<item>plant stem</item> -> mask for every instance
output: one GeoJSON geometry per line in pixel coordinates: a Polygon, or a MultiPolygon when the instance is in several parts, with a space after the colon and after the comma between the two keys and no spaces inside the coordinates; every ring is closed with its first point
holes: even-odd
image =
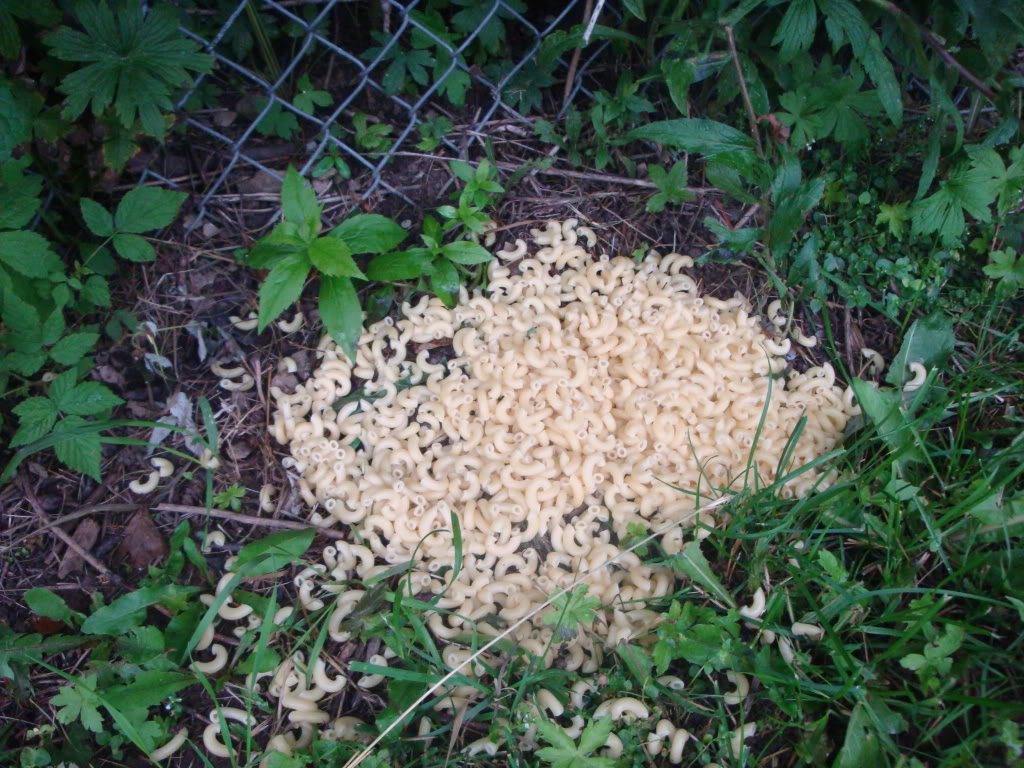
{"type": "Polygon", "coordinates": [[[764,153],[757,121],[757,116],[754,110],[738,56],[731,25],[724,25],[728,47],[736,72],[741,93],[748,117],[758,156],[763,158],[764,153]]]}

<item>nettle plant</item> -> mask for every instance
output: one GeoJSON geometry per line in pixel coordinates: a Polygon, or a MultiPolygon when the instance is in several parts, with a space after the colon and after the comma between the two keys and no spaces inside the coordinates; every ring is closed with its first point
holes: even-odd
{"type": "MultiPolygon", "coordinates": [[[[41,178],[26,172],[31,159],[26,157],[0,164],[0,321],[0,392],[15,404],[10,411],[18,417],[18,427],[10,441],[11,448],[20,448],[20,457],[52,446],[59,460],[70,468],[100,480],[100,448],[106,439],[100,433],[111,426],[110,410],[124,401],[99,382],[82,380],[92,366],[91,354],[102,333],[98,323],[83,321],[112,306],[107,277],[117,270],[115,259],[106,246],[111,243],[116,254],[131,261],[151,261],[156,257],[152,245],[141,233],[165,227],[175,218],[186,195],[156,188],[138,188],[125,195],[113,214],[91,199],[81,200],[82,217],[92,234],[105,238],[101,243],[76,244],[81,258],[64,261],[48,238],[28,228],[40,207],[41,178]],[[42,394],[27,396],[35,389],[42,394]]],[[[115,336],[133,319],[122,312],[106,325],[108,335],[115,336]]],[[[8,479],[16,463],[10,464],[2,479],[8,479]]]]}

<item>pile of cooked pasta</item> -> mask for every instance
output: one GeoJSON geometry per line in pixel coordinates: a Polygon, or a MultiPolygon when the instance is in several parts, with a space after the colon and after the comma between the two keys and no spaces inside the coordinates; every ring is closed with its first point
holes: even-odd
{"type": "MultiPolygon", "coordinates": [[[[314,738],[363,739],[356,717],[332,718],[325,703],[349,685],[348,670],[335,664],[328,649],[351,638],[347,620],[366,591],[342,586],[353,578],[366,579],[411,560],[410,589],[438,597],[428,626],[445,645],[443,662],[472,680],[486,677],[497,661],[485,654],[474,660],[462,640],[474,634],[508,634],[522,649],[550,664],[558,652],[563,666],[582,675],[567,697],[540,690],[516,731],[519,749],[535,748],[536,716],[572,719],[565,732],[577,739],[585,723],[579,714],[606,647],[642,636],[659,618],[642,601],[672,592],[676,577],[671,569],[645,566],[625,545],[639,530],[654,532],[669,555],[683,550],[686,529],[705,536],[717,522],[706,501],[757,479],[763,486],[786,474],[778,493],[791,497],[828,483],[829,476],[791,472],[833,448],[856,408],[828,365],[798,373],[786,370],[791,341],[767,335],[743,296],[722,300],[698,295],[688,256],[651,254],[639,265],[626,258],[592,257],[595,233],[571,220],[532,232],[539,248],[531,256],[524,241],[497,253],[485,291],[462,292],[454,310],[429,297],[403,306],[401,320],[386,319],[365,329],[354,365],[326,336],[319,346],[320,367],[290,394],[271,388],[277,407],[271,431],[293,454],[285,460],[317,526],[349,525],[349,536],[324,549],[321,561],[307,566],[294,580],[303,611],[332,607],[326,627],[330,641],[318,659],[295,651],[274,670],[250,676],[286,711],[290,729],[271,737],[267,750],[289,753],[314,738]],[[581,579],[602,605],[586,632],[544,621],[552,595],[581,579]],[[794,441],[794,428],[804,415],[807,423],[794,441]]],[[[647,724],[646,751],[680,764],[690,734],[664,718],[647,724]]],[[[203,740],[211,754],[227,757],[234,749],[220,740],[227,719],[254,723],[243,709],[212,710],[203,740]]],[[[211,675],[225,666],[228,654],[210,626],[197,647],[196,669],[211,675]]],[[[626,696],[603,702],[594,715],[628,722],[651,717],[643,702],[626,696]]],[[[227,599],[217,612],[239,638],[262,624],[249,606],[227,599]]],[[[455,685],[433,707],[458,712],[480,693],[474,685],[455,685]]],[[[745,675],[727,672],[733,690],[722,697],[727,706],[741,705],[750,688],[745,675]]],[[[760,588],[739,612],[749,622],[761,618],[767,598],[760,588]]],[[[784,659],[793,661],[792,640],[762,629],[760,642],[777,642],[784,659]]],[[[757,728],[747,722],[734,732],[729,748],[735,757],[757,728]]],[[[383,674],[362,674],[350,684],[367,690],[384,683],[383,674]]],[[[466,752],[496,754],[499,744],[484,738],[466,746],[466,752]]],[[[792,635],[813,640],[822,633],[815,625],[794,624],[792,635]]],[[[602,754],[617,758],[623,745],[613,731],[602,754]]],[[[296,607],[286,606],[272,618],[275,627],[285,625],[296,607]]],[[[395,655],[387,648],[368,662],[383,669],[395,655]]],[[[678,677],[664,676],[657,681],[673,691],[685,687],[678,677]]],[[[184,731],[160,751],[170,755],[184,740],[184,731]]],[[[260,493],[263,508],[273,508],[267,486],[260,493]]],[[[423,717],[417,726],[422,737],[434,727],[423,717]]],[[[216,592],[231,584],[226,574],[216,592]]],[[[281,370],[296,370],[287,358],[281,370]]]]}
{"type": "MultiPolygon", "coordinates": [[[[672,569],[648,567],[618,546],[637,530],[665,530],[660,543],[670,555],[683,549],[684,529],[702,523],[698,536],[716,523],[700,506],[727,489],[758,481],[763,485],[832,449],[856,408],[828,364],[802,373],[786,372],[791,340],[767,336],[745,297],[703,298],[684,269],[693,265],[689,256],[651,254],[642,264],[587,252],[597,243],[593,232],[571,220],[532,231],[539,249],[531,255],[522,239],[491,262],[487,287],[471,294],[463,289],[455,309],[427,296],[364,330],[354,365],[328,336],[319,346],[320,367],[290,395],[273,388],[277,409],[271,429],[277,440],[289,444],[299,488],[317,526],[350,525],[355,572],[363,578],[412,559],[414,591],[444,593],[428,624],[437,637],[451,638],[475,631],[497,635],[503,628],[478,620],[491,615],[511,625],[586,572],[589,592],[608,608],[571,644],[568,668],[589,671],[600,664],[602,636],[609,645],[640,633],[657,618],[638,601],[667,594],[675,585],[672,569]],[[455,563],[453,515],[461,528],[462,564],[451,583],[455,563]],[[431,350],[451,344],[451,359],[431,362],[431,350]],[[803,415],[808,419],[795,444],[790,438],[803,415]]],[[[523,649],[548,657],[557,650],[542,615],[557,609],[550,605],[511,635],[523,649]]],[[[782,495],[799,495],[829,480],[810,471],[795,475],[779,489],[782,495]]]]}

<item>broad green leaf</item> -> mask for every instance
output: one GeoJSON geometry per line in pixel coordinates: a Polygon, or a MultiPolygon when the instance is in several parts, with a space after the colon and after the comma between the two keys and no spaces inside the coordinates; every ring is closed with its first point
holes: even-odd
{"type": "Polygon", "coordinates": [[[273,534],[246,545],[240,550],[236,559],[230,569],[244,578],[250,578],[272,572],[299,561],[311,544],[316,530],[311,528],[297,531],[285,531],[273,534]]]}
{"type": "Polygon", "coordinates": [[[866,72],[876,86],[879,100],[890,120],[897,126],[901,125],[903,113],[903,94],[891,63],[885,54],[879,36],[871,31],[863,55],[859,58],[866,72]]]}
{"type": "Polygon", "coordinates": [[[118,651],[127,662],[134,664],[144,664],[163,654],[165,647],[165,641],[163,633],[157,627],[150,625],[135,628],[129,633],[118,638],[116,645],[118,651]]]}
{"type": "MultiPolygon", "coordinates": [[[[135,187],[123,197],[114,213],[114,227],[118,232],[129,233],[142,233],[164,228],[173,221],[187,196],[185,193],[154,187],[135,187]]],[[[93,230],[98,235],[105,237],[104,233],[93,230]]]]}
{"type": "Polygon", "coordinates": [[[835,764],[835,768],[868,768],[879,765],[881,753],[878,737],[873,728],[864,703],[859,701],[855,706],[847,722],[846,732],[844,741],[835,764]]]}
{"type": "Polygon", "coordinates": [[[601,718],[588,724],[581,735],[579,749],[583,753],[590,753],[604,747],[614,725],[614,721],[610,718],[601,718]]]}
{"type": "Polygon", "coordinates": [[[380,254],[388,252],[405,240],[408,235],[407,231],[389,218],[376,214],[358,214],[344,221],[331,231],[330,236],[345,240],[353,254],[369,253],[380,254]]]}
{"type": "Polygon", "coordinates": [[[252,246],[246,257],[246,264],[253,269],[271,269],[282,259],[286,256],[299,253],[305,253],[309,245],[295,236],[271,233],[272,234],[262,239],[252,246]]]}
{"type": "Polygon", "coordinates": [[[692,541],[686,547],[683,552],[673,558],[672,563],[673,567],[687,574],[692,580],[701,585],[719,600],[735,610],[736,604],[732,596],[725,588],[712,570],[701,550],[698,542],[692,541]]]}
{"type": "Polygon", "coordinates": [[[341,277],[321,276],[320,283],[319,307],[324,327],[351,360],[355,361],[357,343],[362,332],[363,318],[358,296],[349,278],[341,277]]]}
{"type": "Polygon", "coordinates": [[[107,279],[99,275],[93,275],[87,279],[83,286],[82,292],[82,296],[98,307],[110,307],[112,303],[107,279]]]}
{"type": "Polygon", "coordinates": [[[122,258],[135,262],[150,262],[155,260],[156,254],[152,245],[144,238],[135,234],[117,234],[111,239],[115,250],[122,258]]]}
{"type": "Polygon", "coordinates": [[[82,424],[77,417],[70,417],[56,424],[53,432],[58,434],[61,439],[54,443],[54,453],[60,461],[73,470],[87,475],[97,481],[101,482],[100,464],[102,453],[102,445],[98,434],[94,432],[86,432],[72,435],[59,433],[66,433],[82,424]]]}
{"type": "Polygon", "coordinates": [[[171,591],[164,587],[145,587],[119,597],[111,603],[98,609],[86,619],[81,628],[82,632],[88,634],[121,635],[126,634],[145,619],[146,611],[149,607],[164,602],[170,596],[176,596],[181,587],[171,591]]]}
{"type": "Polygon", "coordinates": [[[901,241],[903,236],[906,223],[910,220],[910,215],[908,209],[909,203],[905,202],[898,202],[893,204],[880,203],[879,208],[879,212],[876,216],[875,223],[881,225],[885,225],[892,236],[901,241]]]}
{"type": "Polygon", "coordinates": [[[676,119],[651,123],[631,131],[626,137],[627,141],[642,140],[652,141],[668,146],[709,157],[734,152],[753,155],[753,141],[744,133],[726,124],[704,119],[676,119]]]}
{"type": "Polygon", "coordinates": [[[451,261],[464,265],[472,265],[484,263],[492,260],[492,254],[480,245],[467,241],[461,240],[444,245],[441,250],[442,254],[451,261]]]}
{"type": "Polygon", "coordinates": [[[45,277],[52,271],[61,269],[62,264],[60,259],[52,250],[49,242],[43,237],[35,232],[19,231],[0,232],[0,262],[23,275],[38,278],[45,277]]]}
{"type": "Polygon", "coordinates": [[[56,401],[58,408],[65,413],[82,416],[99,414],[124,402],[121,398],[115,395],[107,386],[95,381],[88,381],[79,384],[56,401]]]}
{"type": "Polygon", "coordinates": [[[3,305],[1,317],[8,330],[24,341],[31,341],[37,346],[40,342],[40,320],[38,312],[33,306],[22,299],[15,290],[8,288],[2,291],[3,305]]]}
{"type": "Polygon", "coordinates": [[[460,284],[458,273],[452,264],[444,259],[438,259],[431,264],[430,271],[430,281],[433,292],[450,308],[455,306],[460,284]]]}
{"type": "Polygon", "coordinates": [[[366,279],[366,277],[352,259],[350,248],[344,240],[330,237],[322,237],[315,240],[309,247],[308,254],[313,265],[323,274],[333,276],[345,276],[366,279]]]}
{"type": "Polygon", "coordinates": [[[297,253],[286,256],[277,263],[264,280],[259,291],[259,316],[258,331],[262,332],[266,327],[297,300],[301,293],[310,270],[311,265],[306,253],[297,253]]]}
{"type": "Polygon", "coordinates": [[[282,214],[285,220],[297,225],[305,224],[318,225],[320,221],[321,207],[317,201],[316,194],[293,166],[289,166],[281,188],[281,198],[282,214]]]}
{"type": "Polygon", "coordinates": [[[429,249],[419,248],[405,251],[386,253],[375,256],[369,263],[367,267],[367,276],[370,280],[386,282],[418,278],[428,273],[432,264],[432,259],[429,249]]]}
{"type": "Polygon", "coordinates": [[[99,339],[99,334],[94,332],[77,332],[69,335],[59,340],[50,350],[51,357],[59,363],[70,366],[76,363],[90,351],[99,339]]]}
{"type": "Polygon", "coordinates": [[[47,588],[33,588],[24,593],[24,602],[34,614],[66,623],[71,623],[73,612],[62,598],[47,588]]]}
{"type": "Polygon", "coordinates": [[[92,233],[100,237],[110,237],[114,232],[113,218],[109,211],[94,200],[83,197],[80,201],[80,207],[85,223],[92,233]]]}
{"type": "Polygon", "coordinates": [[[886,381],[896,387],[902,387],[912,376],[909,367],[911,363],[920,363],[927,368],[944,365],[954,350],[955,340],[952,321],[946,316],[940,313],[934,313],[914,322],[905,335],[899,351],[893,359],[886,377],[886,381]]]}
{"type": "Polygon", "coordinates": [[[858,402],[867,418],[874,426],[879,436],[897,456],[897,460],[900,464],[920,460],[920,452],[914,442],[913,434],[901,406],[900,392],[893,389],[878,389],[871,383],[855,378],[851,383],[858,402]]]}
{"type": "Polygon", "coordinates": [[[118,704],[123,710],[143,710],[162,704],[171,696],[189,685],[193,685],[196,681],[194,676],[183,672],[168,670],[150,670],[139,673],[129,684],[114,686],[104,691],[104,698],[118,704]]]}

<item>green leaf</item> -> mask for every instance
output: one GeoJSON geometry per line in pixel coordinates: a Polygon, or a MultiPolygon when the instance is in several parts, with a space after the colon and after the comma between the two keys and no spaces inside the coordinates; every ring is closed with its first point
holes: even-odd
{"type": "MultiPolygon", "coordinates": [[[[123,710],[143,710],[162,704],[171,696],[186,687],[195,684],[196,680],[194,676],[183,672],[168,670],[148,670],[137,675],[130,683],[109,688],[104,691],[104,698],[109,701],[117,702],[123,710]]],[[[153,627],[147,627],[142,630],[156,629],[153,627]]]]}
{"type": "Polygon", "coordinates": [[[63,599],[49,589],[41,588],[33,588],[24,593],[24,602],[34,614],[70,624],[74,614],[63,599]]]}
{"type": "Polygon", "coordinates": [[[350,249],[346,242],[340,239],[331,237],[322,237],[314,241],[309,247],[309,257],[315,267],[323,274],[333,276],[345,276],[366,279],[366,277],[352,259],[350,249]]]}
{"type": "Polygon", "coordinates": [[[558,635],[563,639],[570,639],[576,636],[578,623],[589,627],[596,617],[595,610],[600,607],[600,599],[595,597],[587,597],[588,585],[579,585],[571,591],[560,595],[551,603],[553,610],[544,614],[543,622],[547,625],[554,626],[558,635]]]}
{"type": "Polygon", "coordinates": [[[874,426],[879,436],[896,456],[899,463],[907,463],[921,460],[920,451],[914,443],[914,437],[901,406],[900,392],[892,389],[878,389],[871,383],[855,378],[851,383],[858,402],[867,418],[874,426]]]}
{"type": "Polygon", "coordinates": [[[589,753],[604,747],[614,725],[614,721],[610,718],[601,718],[588,724],[581,735],[579,749],[580,753],[589,753]]]}
{"type": "Polygon", "coordinates": [[[884,53],[880,37],[875,33],[871,31],[863,55],[859,58],[866,72],[876,86],[879,100],[886,113],[892,122],[898,126],[902,124],[903,107],[902,92],[891,63],[884,53]]]}
{"type": "Polygon", "coordinates": [[[304,224],[319,225],[322,208],[317,201],[316,194],[312,188],[308,186],[302,177],[293,166],[289,165],[281,190],[281,198],[282,214],[285,220],[298,225],[304,224]]]}
{"type": "Polygon", "coordinates": [[[722,602],[735,610],[736,604],[733,598],[713,572],[709,564],[703,554],[697,541],[691,541],[686,547],[682,553],[674,557],[672,561],[673,567],[685,573],[694,581],[701,585],[722,602]]]}
{"type": "Polygon", "coordinates": [[[135,262],[150,262],[155,260],[156,256],[155,250],[146,239],[135,234],[117,234],[111,239],[115,250],[122,258],[135,262]]]}
{"type": "Polygon", "coordinates": [[[103,277],[99,275],[93,275],[87,279],[83,286],[81,295],[98,307],[110,307],[112,303],[107,280],[103,277]]]}
{"type": "Polygon", "coordinates": [[[405,240],[408,235],[407,231],[389,218],[376,214],[358,214],[344,221],[331,231],[330,236],[342,239],[347,243],[353,254],[371,253],[381,254],[388,252],[405,240]]]}
{"type": "Polygon", "coordinates": [[[84,221],[91,232],[99,237],[108,237],[114,234],[114,219],[108,210],[94,200],[87,198],[82,198],[79,202],[84,221]]]}
{"type": "MultiPolygon", "coordinates": [[[[118,232],[141,233],[164,228],[174,220],[187,194],[157,187],[142,186],[134,188],[123,197],[114,213],[114,227],[118,232]]],[[[104,233],[94,230],[95,234],[105,236],[110,233],[104,233]]]]}
{"type": "Polygon", "coordinates": [[[341,277],[322,276],[320,280],[320,288],[319,307],[324,327],[351,360],[355,360],[358,340],[362,332],[363,319],[358,296],[349,278],[341,277]]]}
{"type": "Polygon", "coordinates": [[[374,257],[367,266],[367,276],[369,280],[388,282],[399,280],[414,279],[429,273],[432,261],[430,251],[424,248],[418,248],[405,251],[381,254],[374,257]]]}
{"type": "Polygon", "coordinates": [[[886,225],[890,234],[897,239],[901,240],[903,236],[906,223],[910,220],[910,215],[908,209],[910,203],[904,202],[898,202],[893,204],[880,203],[879,208],[879,212],[876,216],[875,223],[886,225]]]}
{"type": "Polygon", "coordinates": [[[258,331],[262,332],[268,325],[297,300],[301,293],[312,265],[306,253],[298,253],[286,256],[277,263],[260,286],[259,295],[259,316],[258,331]]]}
{"type": "Polygon", "coordinates": [[[879,765],[881,753],[878,737],[872,726],[870,717],[863,702],[858,702],[854,707],[848,721],[843,745],[839,753],[835,768],[868,768],[879,765]]]}
{"type": "Polygon", "coordinates": [[[636,18],[641,21],[646,21],[646,16],[644,6],[644,0],[623,0],[623,4],[627,11],[636,18]]]}
{"type": "Polygon", "coordinates": [[[726,124],[704,119],[676,119],[650,123],[632,131],[626,137],[627,141],[643,140],[652,141],[668,146],[709,157],[726,153],[736,152],[753,155],[753,141],[744,133],[726,124]]]}
{"type": "Polygon", "coordinates": [[[885,381],[897,387],[902,387],[912,376],[909,367],[911,363],[920,363],[927,368],[944,365],[954,350],[955,338],[952,322],[948,317],[940,313],[934,313],[914,322],[905,335],[899,351],[892,361],[885,381]]]}
{"type": "Polygon", "coordinates": [[[430,282],[432,291],[450,308],[455,306],[460,284],[458,273],[452,264],[444,259],[438,259],[431,264],[430,271],[430,282]]]}
{"type": "Polygon", "coordinates": [[[103,730],[102,717],[98,708],[101,704],[99,696],[95,692],[97,677],[94,675],[78,679],[74,683],[66,685],[51,699],[50,704],[57,708],[57,718],[61,723],[70,724],[79,719],[87,729],[100,734],[103,730]]]}
{"type": "Polygon", "coordinates": [[[13,413],[19,416],[20,422],[19,428],[11,440],[11,446],[15,447],[31,443],[49,433],[56,421],[57,415],[57,409],[53,401],[45,397],[31,397],[14,406],[13,413]]]}
{"type": "Polygon", "coordinates": [[[86,634],[115,635],[127,634],[135,627],[140,625],[144,619],[148,608],[161,602],[168,596],[167,589],[160,587],[146,587],[121,596],[111,603],[98,609],[86,619],[81,628],[82,632],[86,634]]]}
{"type": "Polygon", "coordinates": [[[464,265],[472,265],[485,263],[492,260],[492,254],[480,245],[468,241],[460,240],[442,246],[441,253],[450,260],[456,263],[464,265]]]}
{"type": "Polygon", "coordinates": [[[123,403],[122,399],[114,394],[107,386],[95,381],[89,381],[78,384],[71,390],[55,401],[59,409],[64,413],[82,416],[99,414],[123,403]]]}
{"type": "Polygon", "coordinates": [[[90,351],[99,339],[99,334],[94,332],[77,332],[64,337],[51,348],[50,355],[56,361],[65,365],[72,365],[76,363],[90,351]]]}
{"type": "Polygon", "coordinates": [[[128,663],[141,665],[151,661],[164,653],[165,647],[165,641],[163,633],[156,626],[143,626],[132,629],[130,633],[119,638],[116,643],[118,651],[128,663]]]}
{"type": "Polygon", "coordinates": [[[780,55],[783,61],[788,61],[799,53],[808,49],[813,40],[817,24],[817,11],[813,0],[793,0],[789,5],[772,41],[772,46],[781,44],[780,55]]]}
{"type": "Polygon", "coordinates": [[[538,733],[542,739],[552,745],[535,751],[537,757],[550,764],[552,768],[615,768],[619,762],[610,758],[592,757],[592,753],[605,745],[615,724],[612,718],[604,717],[589,723],[580,736],[580,745],[576,744],[561,727],[542,718],[538,718],[536,722],[538,733]]]}
{"type": "Polygon", "coordinates": [[[3,305],[1,316],[8,329],[22,339],[38,344],[40,337],[40,320],[38,312],[34,307],[23,300],[14,290],[8,288],[2,291],[3,305]]]}
{"type": "Polygon", "coordinates": [[[48,241],[34,231],[18,231],[0,232],[0,262],[19,273],[28,277],[43,278],[52,271],[60,269],[62,265],[60,259],[52,250],[48,241]]]}
{"type": "Polygon", "coordinates": [[[231,567],[231,571],[239,574],[244,578],[251,578],[269,573],[299,561],[311,544],[315,534],[315,529],[310,528],[302,530],[278,532],[243,546],[231,567]]]}

